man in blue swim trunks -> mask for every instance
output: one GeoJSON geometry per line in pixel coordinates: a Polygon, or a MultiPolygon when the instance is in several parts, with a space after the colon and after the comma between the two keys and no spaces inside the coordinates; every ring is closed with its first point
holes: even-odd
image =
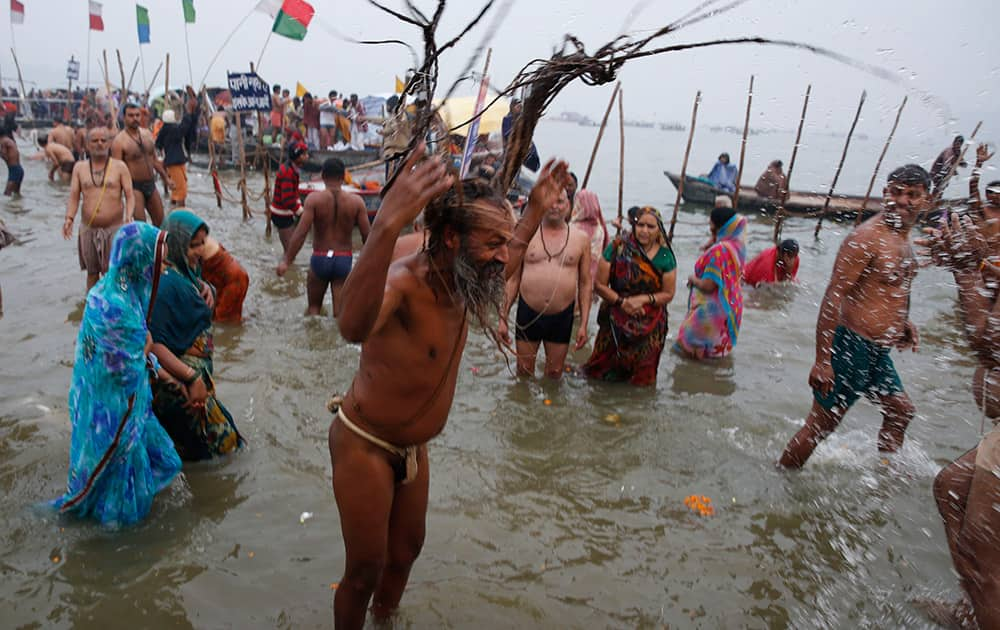
{"type": "Polygon", "coordinates": [[[364,243],[371,229],[364,203],[360,196],[341,190],[346,170],[342,161],[332,157],[324,162],[322,172],[325,190],[310,193],[306,200],[301,218],[291,237],[283,258],[277,269],[277,275],[283,276],[301,248],[309,230],[313,229],[313,252],[307,277],[308,315],[320,315],[327,288],[331,287],[334,317],[338,316],[341,309],[340,291],[352,267],[352,235],[355,225],[359,230],[364,243]]]}
{"type": "Polygon", "coordinates": [[[882,407],[883,421],[878,440],[878,450],[885,453],[894,452],[901,447],[906,429],[914,413],[914,406],[904,390],[890,355],[891,348],[917,350],[919,342],[917,327],[909,319],[910,289],[917,267],[909,237],[918,217],[930,207],[930,177],[922,167],[911,164],[893,170],[883,193],[883,210],[856,228],[844,241],[839,250],[830,281],[822,302],[817,325],[816,360],[808,378],[814,394],[812,409],[804,425],[786,446],[779,463],[786,468],[801,468],[820,442],[835,430],[846,412],[862,394],[882,407]]]}
{"type": "Polygon", "coordinates": [[[20,195],[21,182],[23,181],[24,171],[20,163],[20,155],[16,143],[13,138],[14,126],[4,123],[0,129],[0,156],[6,164],[8,169],[8,180],[5,187],[4,196],[20,195]]]}

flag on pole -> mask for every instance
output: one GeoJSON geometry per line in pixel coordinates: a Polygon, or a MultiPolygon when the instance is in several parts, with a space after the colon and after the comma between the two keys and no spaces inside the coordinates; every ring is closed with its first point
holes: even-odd
{"type": "Polygon", "coordinates": [[[193,0],[182,0],[183,11],[185,23],[195,23],[196,19],[196,14],[193,0]]]}
{"type": "Polygon", "coordinates": [[[404,92],[405,86],[404,82],[397,75],[395,78],[395,94],[400,94],[404,92]]]}
{"type": "Polygon", "coordinates": [[[137,25],[138,39],[140,44],[150,42],[150,26],[148,9],[138,4],[136,5],[137,25]]]}
{"type": "Polygon", "coordinates": [[[281,10],[282,0],[260,0],[254,10],[267,14],[273,21],[277,16],[278,12],[281,10]]]}
{"type": "Polygon", "coordinates": [[[306,36],[307,28],[315,12],[313,7],[303,0],[284,0],[275,18],[272,32],[300,42],[306,36]]]}
{"type": "Polygon", "coordinates": [[[474,111],[474,119],[469,128],[463,155],[463,159],[460,171],[460,179],[464,178],[467,174],[479,135],[480,119],[480,115],[483,111],[487,95],[489,84],[488,76],[483,74],[481,82],[480,88],[474,111]]]}
{"type": "Polygon", "coordinates": [[[18,0],[11,0],[10,16],[12,24],[24,24],[24,4],[18,0]]]}
{"type": "Polygon", "coordinates": [[[104,29],[104,25],[102,15],[102,6],[99,2],[91,1],[89,3],[89,26],[90,30],[103,31],[104,29]]]}
{"type": "Polygon", "coordinates": [[[296,84],[296,97],[302,98],[308,91],[305,86],[298,82],[296,84]]]}

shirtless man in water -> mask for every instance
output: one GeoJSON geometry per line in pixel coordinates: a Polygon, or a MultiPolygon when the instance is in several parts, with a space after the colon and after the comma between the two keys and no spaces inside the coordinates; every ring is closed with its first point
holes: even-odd
{"type": "Polygon", "coordinates": [[[61,144],[52,140],[51,134],[39,137],[38,142],[43,149],[44,158],[49,161],[50,167],[48,176],[50,181],[54,181],[56,172],[60,172],[60,181],[65,182],[69,181],[74,169],[75,161],[72,150],[61,144]]]}
{"type": "Polygon", "coordinates": [[[5,126],[0,129],[0,156],[7,165],[8,173],[8,179],[4,191],[4,196],[20,195],[20,190],[24,175],[23,167],[20,163],[20,155],[19,150],[13,136],[14,128],[5,126]]]}
{"type": "Polygon", "coordinates": [[[546,165],[533,188],[527,210],[515,227],[508,203],[483,180],[463,180],[462,198],[450,189],[453,182],[438,157],[419,162],[426,148],[422,142],[405,162],[394,185],[386,195],[369,238],[343,289],[344,306],[338,321],[344,339],[362,343],[359,370],[329,430],[334,492],[339,510],[346,553],[346,569],[335,596],[335,626],[340,629],[361,628],[374,593],[373,614],[384,621],[399,604],[412,565],[424,542],[429,477],[426,443],[444,429],[453,400],[461,355],[466,341],[468,313],[483,327],[502,305],[506,278],[520,268],[526,246],[547,210],[555,204],[568,178],[565,162],[546,165]],[[427,248],[390,263],[394,245],[404,227],[410,225],[424,206],[427,248]]]}
{"type": "Polygon", "coordinates": [[[363,242],[367,240],[371,227],[363,200],[357,195],[341,190],[346,169],[342,161],[331,157],[324,162],[322,172],[325,190],[310,193],[306,199],[303,213],[289,241],[289,245],[277,269],[277,275],[283,276],[301,248],[310,229],[313,229],[313,252],[307,277],[308,315],[319,315],[328,286],[332,289],[333,315],[337,317],[342,307],[340,296],[343,285],[351,270],[353,253],[352,234],[356,225],[360,231],[363,242]]]}
{"type": "Polygon", "coordinates": [[[820,442],[836,429],[846,412],[862,394],[881,405],[883,422],[877,441],[880,452],[895,452],[901,447],[906,429],[914,413],[914,407],[904,390],[890,355],[892,348],[917,350],[919,342],[917,327],[909,319],[910,289],[917,267],[909,238],[911,230],[919,217],[930,205],[930,178],[923,168],[912,164],[898,168],[889,175],[881,212],[859,226],[845,239],[839,250],[830,281],[822,302],[817,325],[816,360],[808,378],[814,394],[812,409],[804,425],[786,446],[779,463],[786,468],[801,468],[820,442]]]}
{"type": "Polygon", "coordinates": [[[142,112],[140,107],[133,103],[127,103],[124,109],[125,128],[116,135],[110,150],[113,158],[124,161],[130,173],[135,194],[135,219],[145,222],[148,210],[149,218],[153,225],[158,227],[162,222],[164,215],[163,203],[156,186],[155,175],[159,174],[171,189],[173,185],[161,161],[157,159],[154,151],[155,141],[150,131],[140,126],[142,112]]]}
{"type": "Polygon", "coordinates": [[[91,159],[77,162],[72,173],[70,191],[62,234],[67,241],[71,238],[76,215],[80,204],[81,193],[83,198],[83,207],[78,238],[78,251],[81,270],[87,271],[87,287],[88,291],[108,269],[111,246],[117,229],[124,223],[132,220],[135,204],[130,173],[124,162],[109,157],[110,131],[105,127],[95,127],[88,131],[88,151],[91,159]]]}
{"type": "Polygon", "coordinates": [[[575,306],[580,305],[580,324],[573,347],[578,350],[587,343],[587,327],[592,299],[593,286],[590,257],[590,238],[581,230],[569,225],[570,203],[565,191],[545,214],[540,228],[529,243],[521,271],[514,274],[507,286],[507,296],[498,326],[498,335],[509,344],[508,315],[515,298],[518,302],[515,333],[518,375],[533,376],[539,346],[544,343],[545,357],[545,375],[555,380],[562,377],[572,334],[575,306]]]}
{"type": "Polygon", "coordinates": [[[64,124],[60,121],[54,121],[52,130],[47,135],[49,143],[57,143],[67,148],[72,152],[74,147],[74,132],[73,128],[64,124]]]}
{"type": "Polygon", "coordinates": [[[978,189],[979,171],[990,155],[985,146],[980,146],[971,183],[971,217],[952,217],[938,229],[925,228],[929,238],[916,242],[927,247],[934,262],[951,270],[958,286],[960,310],[968,341],[979,362],[970,385],[977,406],[992,423],[977,446],[943,468],[934,481],[934,496],[944,524],[947,541],[960,582],[972,602],[961,601],[951,606],[925,601],[923,608],[938,623],[958,627],[1000,628],[1000,514],[996,507],[1000,502],[1000,302],[997,298],[997,282],[1000,272],[994,261],[999,252],[997,234],[1000,221],[1000,181],[987,187],[987,204],[981,203],[978,189]]]}

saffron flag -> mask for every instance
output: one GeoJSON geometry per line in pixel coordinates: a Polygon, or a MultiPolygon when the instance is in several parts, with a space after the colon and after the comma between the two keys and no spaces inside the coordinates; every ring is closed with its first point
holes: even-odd
{"type": "Polygon", "coordinates": [[[315,12],[313,7],[303,0],[284,0],[281,7],[276,16],[272,31],[277,34],[299,41],[303,40],[306,34],[308,26],[315,12]]]}
{"type": "Polygon", "coordinates": [[[12,24],[23,24],[24,20],[24,4],[18,0],[11,0],[10,16],[12,24]]]}
{"type": "Polygon", "coordinates": [[[400,94],[404,92],[405,86],[404,82],[397,75],[395,78],[395,94],[400,94]]]}
{"type": "Polygon", "coordinates": [[[296,97],[302,98],[308,91],[305,86],[300,83],[301,82],[296,82],[296,97]]]}
{"type": "Polygon", "coordinates": [[[150,42],[150,26],[148,9],[138,4],[136,5],[137,25],[138,39],[140,44],[150,42]]]}
{"type": "Polygon", "coordinates": [[[104,29],[104,25],[102,15],[102,6],[99,2],[91,1],[89,3],[89,26],[90,30],[103,31],[104,29]]]}
{"type": "Polygon", "coordinates": [[[196,14],[193,0],[182,0],[183,11],[185,23],[195,23],[196,19],[196,14]]]}

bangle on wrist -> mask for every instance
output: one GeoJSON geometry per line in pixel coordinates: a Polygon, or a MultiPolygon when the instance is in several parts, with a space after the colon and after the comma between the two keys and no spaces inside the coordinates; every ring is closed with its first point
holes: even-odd
{"type": "Polygon", "coordinates": [[[192,369],[191,376],[183,381],[186,386],[190,386],[199,378],[200,374],[199,370],[192,369]]]}
{"type": "Polygon", "coordinates": [[[625,297],[620,294],[618,294],[618,298],[614,301],[614,306],[618,307],[622,306],[625,297]]]}
{"type": "Polygon", "coordinates": [[[656,300],[653,293],[649,293],[648,296],[650,305],[656,305],[656,300]]]}

